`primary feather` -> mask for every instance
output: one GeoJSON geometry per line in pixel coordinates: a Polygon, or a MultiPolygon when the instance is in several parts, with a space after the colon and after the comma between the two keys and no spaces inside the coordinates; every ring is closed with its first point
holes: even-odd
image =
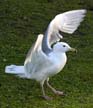
{"type": "Polygon", "coordinates": [[[59,31],[60,31],[71,34],[77,29],[80,24],[80,22],[82,22],[86,12],[86,10],[84,9],[80,10],[74,10],[66,12],[65,12],[61,14],[56,15],[55,17],[50,23],[48,27],[44,37],[43,39],[43,43],[42,43],[44,47],[42,47],[43,51],[46,53],[47,53],[46,50],[51,51],[50,48],[51,50],[51,45],[56,42],[60,40],[60,39],[64,37],[61,35],[60,35],[59,31]]]}

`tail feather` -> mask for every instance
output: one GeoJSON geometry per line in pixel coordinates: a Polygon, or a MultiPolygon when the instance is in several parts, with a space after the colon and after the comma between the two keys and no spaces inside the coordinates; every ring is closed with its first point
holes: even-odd
{"type": "Polygon", "coordinates": [[[18,74],[18,75],[26,73],[25,72],[24,66],[22,66],[10,65],[11,66],[6,66],[5,69],[5,73],[14,74],[18,74]]]}

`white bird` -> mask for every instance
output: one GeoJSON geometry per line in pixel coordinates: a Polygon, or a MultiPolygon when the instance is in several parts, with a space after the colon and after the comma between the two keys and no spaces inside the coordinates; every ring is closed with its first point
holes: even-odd
{"type": "Polygon", "coordinates": [[[66,51],[76,51],[75,49],[70,47],[67,43],[63,42],[59,42],[62,37],[63,39],[63,36],[58,32],[60,31],[71,34],[77,29],[80,24],[80,22],[82,22],[86,12],[85,8],[80,10],[74,10],[62,13],[63,14],[58,14],[50,23],[44,35],[42,34],[38,35],[38,37],[34,45],[29,51],[27,55],[26,59],[24,63],[24,66],[18,66],[14,65],[6,66],[5,72],[7,73],[16,74],[21,77],[25,78],[34,79],[38,81],[40,83],[42,90],[43,97],[48,100],[48,99],[52,99],[45,94],[44,85],[43,87],[45,80],[47,84],[47,85],[54,93],[59,95],[63,95],[63,92],[59,91],[58,91],[49,84],[49,77],[50,77],[58,73],[62,70],[65,65],[67,61],[66,51]],[[54,45],[53,46],[53,47],[50,46],[54,45]]]}

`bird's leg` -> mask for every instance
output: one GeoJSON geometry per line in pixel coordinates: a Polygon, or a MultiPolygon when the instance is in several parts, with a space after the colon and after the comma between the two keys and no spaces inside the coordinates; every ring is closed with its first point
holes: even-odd
{"type": "Polygon", "coordinates": [[[43,98],[46,100],[51,100],[53,99],[45,94],[44,86],[44,82],[43,80],[40,84],[42,89],[43,98]]]}
{"type": "Polygon", "coordinates": [[[46,83],[47,81],[47,85],[55,94],[59,95],[63,95],[65,94],[61,91],[58,91],[49,84],[49,78],[47,78],[46,83]]]}

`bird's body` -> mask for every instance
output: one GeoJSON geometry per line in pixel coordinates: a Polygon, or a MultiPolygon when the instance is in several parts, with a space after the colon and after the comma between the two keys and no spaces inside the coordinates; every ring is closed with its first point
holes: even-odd
{"type": "MultiPolygon", "coordinates": [[[[39,51],[36,56],[38,55],[38,57],[39,59],[35,61],[35,58],[34,60],[34,64],[33,62],[31,63],[26,63],[25,67],[26,68],[27,68],[26,66],[28,66],[29,67],[30,65],[30,70],[25,71],[25,73],[23,74],[19,74],[20,77],[26,77],[24,78],[34,79],[40,82],[43,80],[46,80],[47,78],[56,74],[62,70],[66,63],[67,59],[66,53],[64,52],[54,50],[47,56],[41,51],[39,51]],[[42,68],[43,67],[45,68],[42,68]]],[[[61,43],[63,42],[58,42],[61,43]]]]}
{"type": "Polygon", "coordinates": [[[48,63],[47,61],[43,59],[45,61],[41,61],[43,62],[36,67],[41,67],[39,71],[38,69],[37,72],[35,72],[31,75],[32,77],[35,76],[34,78],[38,81],[46,80],[47,78],[52,76],[56,74],[62,70],[66,63],[67,59],[66,54],[64,53],[56,53],[58,52],[54,53],[56,52],[51,52],[48,57],[45,58],[48,59],[48,63]],[[44,66],[46,68],[41,68],[44,66]],[[47,69],[48,67],[48,71],[47,69]]]}
{"type": "Polygon", "coordinates": [[[32,79],[34,79],[41,83],[40,84],[42,88],[43,97],[46,99],[50,99],[45,94],[43,85],[46,80],[47,82],[47,86],[55,93],[61,95],[63,95],[63,92],[57,91],[48,83],[50,77],[58,73],[62,70],[65,65],[67,61],[66,51],[75,51],[75,49],[71,48],[67,43],[63,42],[59,42],[62,37],[63,39],[63,36],[58,32],[60,31],[71,34],[76,30],[82,21],[85,15],[86,11],[87,10],[81,9],[83,10],[76,10],[65,12],[56,16],[50,23],[44,35],[42,34],[38,35],[37,39],[34,45],[30,50],[28,53],[24,63],[24,66],[7,66],[5,71],[7,72],[5,73],[11,73],[16,74],[20,77],[32,79]],[[53,47],[50,46],[54,45],[53,46],[53,47]]]}

